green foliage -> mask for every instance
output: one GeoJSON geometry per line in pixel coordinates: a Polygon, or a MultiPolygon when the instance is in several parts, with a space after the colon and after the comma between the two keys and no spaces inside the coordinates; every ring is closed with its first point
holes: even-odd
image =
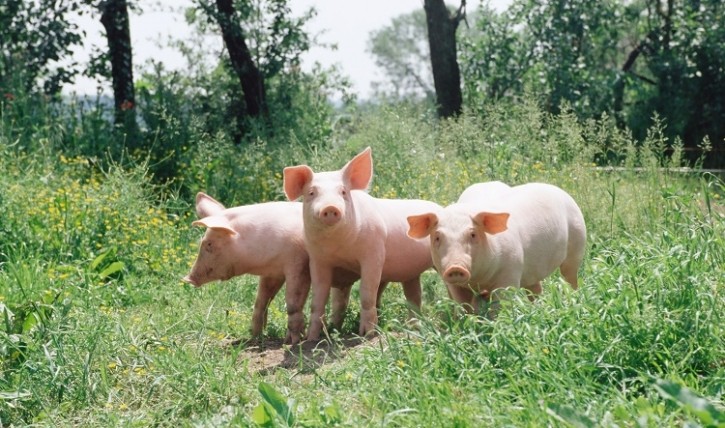
{"type": "Polygon", "coordinates": [[[332,131],[332,109],[327,98],[338,91],[346,97],[348,85],[334,70],[315,69],[311,74],[299,71],[299,57],[309,46],[309,37],[301,28],[313,15],[312,10],[299,19],[290,16],[286,0],[257,3],[240,2],[237,17],[247,33],[256,40],[253,49],[266,79],[267,101],[270,112],[267,118],[238,121],[240,106],[243,102],[238,80],[226,60],[219,62],[220,53],[211,56],[209,48],[194,45],[198,38],[212,34],[218,37],[218,28],[210,15],[213,9],[206,1],[187,11],[187,19],[197,31],[196,39],[176,41],[191,67],[188,74],[166,71],[162,64],[153,64],[138,84],[138,101],[142,119],[146,127],[146,142],[138,151],[130,153],[133,158],[147,161],[157,179],[163,182],[174,180],[184,195],[207,188],[220,190],[220,198],[236,188],[227,184],[241,182],[242,186],[228,200],[250,201],[275,199],[280,196],[268,187],[252,190],[247,184],[256,170],[271,171],[255,164],[266,150],[268,159],[285,159],[285,147],[293,143],[309,144],[329,139],[332,131]],[[230,170],[217,167],[220,162],[239,173],[225,178],[218,172],[230,170]]]}
{"type": "Polygon", "coordinates": [[[4,0],[0,7],[0,93],[18,94],[36,91],[40,79],[45,94],[58,95],[63,84],[69,83],[76,72],[74,64],[64,66],[59,63],[69,57],[74,46],[80,44],[84,33],[69,19],[69,15],[81,12],[83,2],[76,0],[61,1],[43,0],[38,1],[4,0]]]}
{"type": "Polygon", "coordinates": [[[523,77],[534,64],[534,51],[530,40],[515,29],[517,24],[516,15],[511,12],[499,14],[482,5],[473,21],[474,29],[459,38],[461,71],[464,78],[464,93],[468,107],[478,110],[483,104],[504,99],[515,98],[523,92],[525,82],[523,77]]]}
{"type": "Polygon", "coordinates": [[[484,8],[475,21],[475,31],[461,33],[461,65],[466,89],[465,96],[469,109],[480,113],[487,103],[503,100],[516,104],[523,96],[535,96],[547,112],[573,111],[580,119],[614,117],[619,127],[631,129],[636,141],[642,142],[658,118],[666,123],[665,132],[669,149],[681,140],[687,149],[686,158],[692,163],[708,152],[697,147],[712,145],[717,151],[707,156],[706,164],[716,166],[722,164],[724,101],[722,51],[725,41],[722,21],[725,16],[722,1],[699,2],[679,1],[665,3],[647,0],[632,2],[583,0],[562,2],[543,2],[536,0],[515,1],[507,11],[498,13],[484,8]]]}
{"type": "MultiPolygon", "coordinates": [[[[317,14],[313,9],[307,11],[300,17],[292,16],[289,0],[268,0],[258,1],[238,0],[234,2],[235,10],[234,20],[238,22],[247,39],[252,43],[248,43],[253,57],[260,62],[256,65],[266,78],[271,78],[286,70],[299,66],[301,55],[310,48],[311,38],[302,27],[317,14]]],[[[193,7],[186,11],[187,21],[192,24],[200,25],[204,31],[210,31],[217,33],[216,9],[212,2],[205,0],[196,0],[193,7]]]]}
{"type": "MultiPolygon", "coordinates": [[[[629,76],[626,100],[631,107],[628,124],[638,138],[643,136],[651,125],[652,111],[657,111],[667,124],[666,134],[671,141],[679,137],[692,146],[699,145],[706,136],[720,149],[725,138],[725,127],[723,119],[725,115],[725,79],[722,72],[725,68],[725,29],[721,23],[725,18],[725,5],[719,1],[704,1],[700,2],[676,1],[670,10],[651,1],[632,3],[630,14],[646,14],[648,18],[639,24],[640,43],[644,46],[644,57],[635,69],[639,74],[650,77],[650,82],[629,76]]],[[[715,153],[711,162],[717,164],[722,162],[723,153],[715,153]]]]}
{"type": "MultiPolygon", "coordinates": [[[[179,40],[174,42],[190,63],[188,74],[165,70],[162,64],[152,62],[137,83],[137,105],[141,127],[139,138],[131,138],[112,125],[113,107],[107,98],[51,100],[28,93],[22,82],[2,79],[22,75],[0,67],[0,122],[0,138],[17,149],[62,151],[67,159],[86,158],[96,167],[108,170],[114,163],[123,166],[146,164],[155,183],[172,184],[183,196],[199,191],[200,177],[222,176],[212,170],[215,164],[202,157],[208,147],[224,147],[225,163],[239,162],[240,180],[247,184],[257,168],[258,149],[265,146],[270,158],[286,152],[282,148],[291,143],[309,144],[330,139],[332,131],[332,109],[327,98],[338,92],[349,102],[348,85],[334,70],[315,69],[311,74],[299,71],[299,56],[308,49],[312,41],[302,27],[314,14],[312,10],[300,17],[292,17],[287,1],[269,1],[260,3],[240,2],[240,21],[255,41],[253,48],[267,79],[267,90],[270,115],[263,120],[238,121],[243,100],[238,81],[218,52],[194,44],[210,33],[218,37],[218,28],[204,20],[200,9],[193,9],[186,15],[199,31],[191,41],[179,40]]],[[[81,38],[66,21],[66,13],[77,10],[81,2],[40,9],[34,2],[10,2],[1,17],[10,20],[4,30],[8,36],[3,38],[3,54],[28,53],[38,60],[45,58],[24,41],[36,43],[50,49],[60,42],[68,49],[81,38]],[[44,22],[51,19],[50,11],[57,12],[53,28],[64,33],[44,32],[35,27],[20,28],[22,22],[44,22]],[[44,36],[55,37],[52,43],[42,43],[44,36]]],[[[250,202],[254,200],[279,198],[279,192],[247,186],[229,199],[250,202]]],[[[10,62],[4,60],[0,64],[34,70],[24,57],[13,57],[10,62]]],[[[235,177],[228,177],[219,188],[230,189],[235,177]]],[[[40,76],[36,72],[27,78],[34,82],[40,76]]],[[[210,180],[211,189],[222,182],[210,180]]]]}
{"type": "Polygon", "coordinates": [[[612,87],[621,54],[610,41],[620,39],[624,22],[620,19],[622,6],[619,2],[586,0],[561,2],[526,1],[516,1],[506,12],[499,14],[489,10],[482,12],[475,25],[478,31],[463,40],[463,68],[469,100],[474,106],[487,100],[516,99],[526,90],[538,94],[546,111],[558,113],[566,104],[582,118],[595,117],[612,110],[612,87]]]}

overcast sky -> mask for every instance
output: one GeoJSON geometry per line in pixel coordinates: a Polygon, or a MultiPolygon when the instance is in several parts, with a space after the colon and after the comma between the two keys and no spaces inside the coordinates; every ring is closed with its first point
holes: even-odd
{"type": "MultiPolygon", "coordinates": [[[[344,74],[350,77],[355,91],[363,98],[369,97],[372,81],[382,80],[381,72],[374,64],[372,57],[366,50],[370,32],[389,24],[394,17],[423,7],[423,0],[291,0],[291,6],[294,15],[299,16],[311,7],[315,7],[317,14],[307,25],[306,30],[314,34],[320,34],[319,41],[328,44],[337,43],[337,50],[314,48],[303,57],[303,69],[310,70],[316,61],[326,66],[338,64],[344,74]]],[[[167,69],[182,69],[185,64],[181,55],[172,49],[160,47],[170,36],[179,38],[190,32],[180,12],[169,12],[173,8],[182,9],[186,5],[192,4],[190,0],[138,0],[142,13],[131,13],[130,21],[134,63],[136,70],[151,58],[164,63],[167,69]]],[[[85,48],[76,53],[75,60],[87,63],[92,44],[105,48],[101,23],[91,17],[83,17],[78,22],[87,32],[87,42],[85,48]]],[[[88,79],[79,78],[75,85],[68,90],[83,94],[96,94],[96,83],[88,79]]],[[[492,0],[490,4],[501,11],[512,0],[492,0]]],[[[469,0],[469,10],[478,6],[479,2],[469,0]]],[[[452,6],[458,6],[458,1],[447,1],[452,6]]],[[[105,90],[110,93],[110,85],[105,90]]]]}

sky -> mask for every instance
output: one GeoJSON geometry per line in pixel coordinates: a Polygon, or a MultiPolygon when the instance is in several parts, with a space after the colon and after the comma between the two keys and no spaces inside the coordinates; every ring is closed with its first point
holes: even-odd
{"type": "MultiPolygon", "coordinates": [[[[362,99],[371,96],[371,82],[383,80],[382,71],[375,65],[371,54],[367,52],[367,43],[370,32],[388,25],[394,17],[423,7],[423,0],[291,0],[291,8],[294,15],[299,17],[312,6],[317,10],[317,14],[304,29],[313,34],[318,34],[318,40],[324,44],[337,44],[337,50],[314,47],[303,56],[302,68],[307,71],[311,70],[316,62],[326,66],[337,65],[353,84],[353,89],[362,99]]],[[[172,48],[164,47],[169,36],[177,38],[190,33],[190,29],[184,21],[181,9],[191,4],[191,0],[137,0],[141,13],[131,12],[130,25],[135,71],[151,58],[164,63],[167,70],[182,69],[186,66],[183,57],[172,48]]],[[[77,22],[86,31],[87,37],[86,45],[77,51],[74,57],[77,62],[86,63],[93,45],[103,48],[107,45],[102,34],[102,27],[95,17],[81,17],[77,22]]],[[[94,94],[98,91],[96,82],[85,78],[80,78],[67,91],[82,94],[94,94]]],[[[490,0],[490,5],[498,10],[505,8],[512,0],[490,0]]],[[[479,1],[468,1],[469,10],[478,6],[479,1]]],[[[458,7],[459,1],[447,1],[450,6],[458,7]]],[[[110,93],[110,83],[101,90],[110,93]]]]}

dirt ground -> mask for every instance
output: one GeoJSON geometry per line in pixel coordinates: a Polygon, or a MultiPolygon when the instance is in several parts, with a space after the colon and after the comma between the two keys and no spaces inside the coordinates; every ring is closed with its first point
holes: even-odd
{"type": "Polygon", "coordinates": [[[352,351],[363,346],[383,346],[380,337],[367,339],[352,335],[347,337],[342,337],[314,342],[305,341],[298,345],[292,346],[284,344],[282,338],[257,338],[244,341],[240,340],[229,340],[223,344],[227,347],[239,347],[244,349],[239,356],[240,360],[246,360],[250,371],[264,374],[280,368],[289,369],[297,369],[303,371],[310,371],[344,357],[352,351]]]}

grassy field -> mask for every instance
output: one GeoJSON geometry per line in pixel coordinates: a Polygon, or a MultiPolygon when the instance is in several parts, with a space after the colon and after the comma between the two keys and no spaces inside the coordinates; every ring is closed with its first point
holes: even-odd
{"type": "Polygon", "coordinates": [[[281,295],[272,303],[266,338],[248,342],[256,277],[242,277],[196,289],[181,283],[196,254],[200,230],[191,228],[193,198],[152,184],[144,165],[99,167],[86,158],[61,156],[41,134],[24,136],[33,140],[34,151],[19,150],[5,138],[0,146],[0,426],[64,426],[428,426],[725,426],[725,184],[714,175],[674,173],[680,160],[661,157],[664,141],[656,127],[644,144],[636,145],[609,122],[580,124],[569,115],[546,119],[535,107],[525,105],[514,111],[491,110],[484,120],[467,117],[441,124],[407,111],[387,111],[361,117],[326,144],[249,148],[201,146],[195,186],[230,205],[282,198],[281,167],[306,162],[317,170],[336,169],[363,147],[371,145],[376,166],[372,194],[381,197],[421,197],[447,205],[470,183],[495,179],[515,184],[538,180],[561,186],[575,197],[586,217],[589,241],[578,290],[573,291],[556,273],[544,282],[544,294],[534,304],[512,289],[496,320],[458,315],[434,271],[424,274],[424,315],[415,329],[404,325],[407,310],[400,286],[390,286],[384,297],[379,338],[370,342],[356,340],[358,310],[356,289],[343,331],[321,346],[282,347],[287,317],[281,295]],[[621,171],[598,170],[597,165],[623,166],[621,171]]]}

